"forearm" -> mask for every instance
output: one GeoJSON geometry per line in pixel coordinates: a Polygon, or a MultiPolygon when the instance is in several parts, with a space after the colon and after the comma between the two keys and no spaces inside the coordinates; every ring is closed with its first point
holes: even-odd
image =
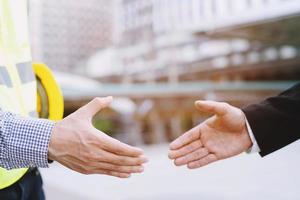
{"type": "Polygon", "coordinates": [[[275,97],[271,97],[260,103],[251,105],[243,109],[244,112],[250,125],[256,140],[261,150],[260,153],[263,156],[273,152],[299,139],[300,133],[299,122],[300,124],[300,84],[297,85],[275,97]]]}
{"type": "Polygon", "coordinates": [[[7,112],[0,111],[0,166],[7,169],[19,168],[28,167],[48,167],[48,155],[48,147],[52,130],[54,123],[48,120],[21,117],[17,115],[7,112]]]}

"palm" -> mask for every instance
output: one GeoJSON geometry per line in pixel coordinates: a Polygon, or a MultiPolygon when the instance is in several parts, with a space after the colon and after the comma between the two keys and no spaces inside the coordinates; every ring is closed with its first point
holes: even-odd
{"type": "Polygon", "coordinates": [[[168,156],[173,159],[176,165],[186,165],[190,168],[197,168],[218,160],[230,157],[238,154],[250,147],[251,143],[245,124],[245,117],[242,111],[239,109],[224,103],[213,102],[204,102],[197,108],[208,112],[216,114],[183,135],[173,142],[170,146],[171,150],[168,156]]]}
{"type": "Polygon", "coordinates": [[[236,110],[229,112],[222,116],[214,116],[210,118],[204,123],[200,126],[201,135],[200,133],[200,139],[205,147],[207,148],[209,152],[214,153],[218,159],[222,159],[236,155],[244,151],[243,141],[245,136],[241,133],[245,132],[244,127],[245,122],[244,117],[240,111],[237,108],[236,110]]]}

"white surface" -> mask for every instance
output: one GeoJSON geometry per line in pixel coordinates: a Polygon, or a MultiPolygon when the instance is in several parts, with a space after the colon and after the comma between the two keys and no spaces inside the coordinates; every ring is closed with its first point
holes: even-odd
{"type": "Polygon", "coordinates": [[[276,200],[287,199],[292,200],[300,199],[300,173],[299,169],[300,159],[300,142],[297,142],[285,148],[262,159],[258,154],[243,154],[234,158],[224,160],[196,170],[189,170],[184,167],[175,167],[167,157],[167,145],[152,146],[143,148],[150,159],[143,174],[135,175],[129,179],[125,180],[98,175],[89,175],[87,176],[76,173],[64,168],[57,164],[51,165],[50,169],[42,169],[47,199],[50,200],[114,200],[148,200],[152,199],[159,200],[185,200],[212,199],[229,200],[240,199],[247,200],[260,199],[264,200],[269,199],[276,200]]]}

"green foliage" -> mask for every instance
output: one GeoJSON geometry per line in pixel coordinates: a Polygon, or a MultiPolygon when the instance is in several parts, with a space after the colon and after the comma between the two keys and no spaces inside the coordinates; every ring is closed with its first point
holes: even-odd
{"type": "Polygon", "coordinates": [[[115,133],[115,128],[112,121],[108,119],[104,119],[96,118],[94,119],[93,120],[93,126],[97,129],[111,136],[112,135],[115,133]]]}

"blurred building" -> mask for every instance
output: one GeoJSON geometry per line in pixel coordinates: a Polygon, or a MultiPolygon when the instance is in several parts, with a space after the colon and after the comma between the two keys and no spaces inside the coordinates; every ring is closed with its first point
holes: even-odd
{"type": "Polygon", "coordinates": [[[285,61],[295,60],[299,55],[299,42],[298,35],[300,2],[296,0],[189,0],[183,1],[171,0],[138,0],[90,1],[86,2],[60,1],[42,2],[35,0],[30,0],[30,14],[34,60],[41,60],[52,67],[60,70],[76,72],[96,78],[103,82],[129,83],[142,82],[170,82],[204,80],[220,80],[295,79],[299,76],[299,72],[292,69],[287,77],[285,75],[291,63],[285,61]],[[256,72],[254,65],[272,65],[273,74],[256,72]],[[277,65],[283,65],[285,72],[279,71],[277,65]]]}
{"type": "Polygon", "coordinates": [[[299,75],[298,61],[299,55],[299,40],[297,34],[300,27],[299,23],[300,2],[295,0],[198,0],[175,1],[165,0],[125,0],[119,2],[117,9],[118,36],[115,42],[118,49],[114,58],[123,61],[117,73],[103,75],[93,73],[93,77],[98,77],[101,81],[116,82],[158,82],[163,81],[171,82],[201,80],[261,80],[296,79],[299,75]]]}
{"type": "Polygon", "coordinates": [[[40,2],[36,0],[31,0],[30,8],[33,35],[34,55],[55,68],[88,76],[100,82],[83,88],[71,84],[63,86],[67,114],[95,96],[110,95],[129,98],[135,104],[135,111],[125,114],[116,109],[109,118],[118,118],[118,138],[131,143],[143,142],[150,143],[169,141],[204,119],[205,115],[196,111],[193,107],[193,102],[198,99],[207,99],[219,101],[226,101],[240,107],[260,100],[268,96],[276,94],[300,79],[300,0],[294,0],[127,0],[75,2],[70,0],[62,1],[40,2]]]}
{"type": "MultiPolygon", "coordinates": [[[[280,91],[280,81],[293,81],[300,80],[300,41],[298,36],[300,31],[300,2],[296,0],[153,0],[122,0],[117,3],[116,21],[118,29],[114,44],[113,54],[106,56],[107,52],[99,52],[88,65],[88,69],[93,69],[89,75],[103,82],[125,84],[133,91],[126,94],[135,100],[138,108],[150,107],[147,112],[136,112],[136,116],[140,125],[140,132],[144,133],[145,140],[150,143],[160,141],[166,141],[172,139],[203,119],[203,115],[197,114],[192,106],[195,99],[209,99],[229,102],[240,107],[255,102],[280,91]],[[99,64],[103,60],[119,61],[114,66],[118,66],[103,73],[99,73],[105,66],[99,64]],[[200,89],[188,94],[183,91],[194,87],[200,89]],[[145,83],[143,91],[139,91],[137,85],[145,83]],[[248,88],[247,81],[254,84],[248,88]],[[146,90],[156,91],[156,95],[146,90]]],[[[121,86],[119,95],[123,91],[121,86]]],[[[106,64],[107,69],[111,68],[106,64]]]]}

